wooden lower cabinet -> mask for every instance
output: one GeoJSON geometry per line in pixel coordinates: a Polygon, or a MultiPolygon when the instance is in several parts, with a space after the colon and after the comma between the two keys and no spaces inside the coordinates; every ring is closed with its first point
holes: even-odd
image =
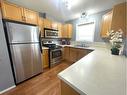
{"type": "Polygon", "coordinates": [[[64,47],[63,52],[63,58],[65,61],[69,61],[70,59],[70,48],[68,47],[64,47]]]}
{"type": "Polygon", "coordinates": [[[70,48],[70,58],[69,56],[70,62],[72,62],[73,63],[77,61],[77,52],[78,54],[77,50],[79,49],[75,48],[70,48]]]}
{"type": "Polygon", "coordinates": [[[67,84],[61,80],[61,95],[81,95],[77,92],[67,84]]]}
{"type": "Polygon", "coordinates": [[[74,63],[82,58],[86,55],[90,53],[92,50],[85,49],[81,49],[73,47],[64,47],[64,55],[63,56],[65,61],[67,61],[71,63],[74,63]]]}
{"type": "Polygon", "coordinates": [[[89,51],[82,49],[77,49],[77,60],[81,59],[82,58],[89,53],[87,52],[89,51]]]}
{"type": "Polygon", "coordinates": [[[42,60],[42,64],[43,68],[48,68],[49,66],[49,56],[48,49],[43,49],[42,60]]]}

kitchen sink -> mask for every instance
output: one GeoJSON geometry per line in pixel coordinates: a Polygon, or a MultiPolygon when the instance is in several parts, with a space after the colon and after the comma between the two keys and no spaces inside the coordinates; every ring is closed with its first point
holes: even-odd
{"type": "Polygon", "coordinates": [[[83,47],[81,48],[85,47],[89,47],[90,46],[84,44],[82,45],[73,45],[76,47],[83,47]]]}

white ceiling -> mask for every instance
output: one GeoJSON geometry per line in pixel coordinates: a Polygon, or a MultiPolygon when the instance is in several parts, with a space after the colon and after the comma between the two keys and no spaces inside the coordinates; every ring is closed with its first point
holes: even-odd
{"type": "Polygon", "coordinates": [[[116,4],[123,2],[125,1],[123,0],[71,0],[72,4],[72,6],[70,10],[65,7],[63,1],[64,0],[6,0],[12,2],[25,7],[38,11],[44,13],[44,12],[52,16],[61,21],[65,21],[77,18],[79,17],[81,13],[85,11],[91,13],[91,14],[103,11],[111,8],[116,4]]]}

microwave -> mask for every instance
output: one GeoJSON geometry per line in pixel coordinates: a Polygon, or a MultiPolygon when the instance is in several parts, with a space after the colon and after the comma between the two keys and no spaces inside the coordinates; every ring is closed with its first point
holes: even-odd
{"type": "Polygon", "coordinates": [[[58,30],[50,29],[45,28],[44,31],[45,38],[58,38],[58,30]]]}

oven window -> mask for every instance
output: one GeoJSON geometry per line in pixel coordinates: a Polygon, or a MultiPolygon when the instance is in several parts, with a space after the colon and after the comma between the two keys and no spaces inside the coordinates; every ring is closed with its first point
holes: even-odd
{"type": "Polygon", "coordinates": [[[55,58],[63,56],[62,55],[62,51],[60,50],[56,50],[58,51],[53,51],[52,54],[52,58],[55,58]]]}

